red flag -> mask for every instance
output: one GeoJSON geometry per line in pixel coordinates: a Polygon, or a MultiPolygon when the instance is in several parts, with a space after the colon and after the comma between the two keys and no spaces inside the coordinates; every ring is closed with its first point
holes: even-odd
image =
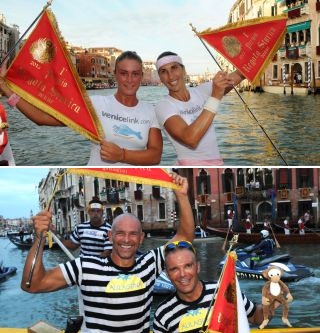
{"type": "Polygon", "coordinates": [[[7,122],[7,115],[5,110],[2,104],[0,102],[0,166],[13,166],[16,164],[15,163],[12,151],[10,145],[8,136],[7,129],[9,126],[7,122]]]}
{"type": "Polygon", "coordinates": [[[6,75],[6,82],[12,90],[23,98],[43,111],[51,115],[92,141],[99,142],[103,136],[103,131],[98,118],[89,98],[66,49],[65,44],[62,40],[54,15],[50,10],[45,10],[34,29],[10,66],[6,75]]]}
{"type": "Polygon", "coordinates": [[[235,252],[229,252],[227,255],[226,262],[222,271],[218,290],[209,322],[207,332],[212,333],[249,333],[249,326],[245,311],[241,294],[235,272],[235,261],[237,260],[235,252]]]}
{"type": "Polygon", "coordinates": [[[207,30],[198,34],[199,37],[204,39],[240,71],[249,81],[254,82],[258,80],[265,69],[280,46],[283,41],[284,36],[286,32],[286,25],[287,17],[282,15],[274,17],[265,17],[233,23],[227,25],[219,29],[213,30],[207,30]]]}
{"type": "Polygon", "coordinates": [[[168,172],[161,168],[69,168],[66,172],[79,174],[84,175],[94,176],[94,177],[111,179],[129,182],[134,182],[139,184],[156,185],[169,188],[176,189],[179,187],[172,182],[172,178],[168,172]]]}

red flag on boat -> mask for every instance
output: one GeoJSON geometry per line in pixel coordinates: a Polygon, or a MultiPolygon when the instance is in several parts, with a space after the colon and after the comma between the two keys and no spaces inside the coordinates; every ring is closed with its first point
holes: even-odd
{"type": "Polygon", "coordinates": [[[7,122],[7,115],[5,110],[2,104],[0,102],[0,166],[13,166],[16,164],[15,163],[10,145],[8,136],[7,129],[9,126],[7,122]]]}
{"type": "Polygon", "coordinates": [[[76,174],[92,176],[100,178],[104,178],[123,181],[128,182],[134,182],[139,184],[156,185],[169,188],[176,189],[179,187],[172,182],[172,179],[169,173],[165,170],[161,168],[69,168],[67,172],[76,174]]]}
{"type": "Polygon", "coordinates": [[[218,290],[211,314],[207,331],[209,333],[249,333],[250,331],[247,317],[246,315],[242,297],[239,284],[237,280],[235,268],[235,261],[237,260],[235,252],[229,252],[224,266],[222,271],[218,290]]]}
{"type": "Polygon", "coordinates": [[[99,142],[103,136],[103,131],[98,118],[89,98],[72,62],[63,40],[58,29],[57,23],[52,12],[47,9],[43,13],[34,29],[20,50],[18,54],[8,69],[5,79],[10,89],[38,108],[54,117],[92,141],[99,142]]]}
{"type": "Polygon", "coordinates": [[[286,32],[286,28],[287,16],[282,15],[273,17],[265,17],[232,23],[218,29],[213,30],[209,29],[197,34],[214,48],[240,71],[247,79],[253,83],[257,81],[283,42],[284,36],[286,32]]]}

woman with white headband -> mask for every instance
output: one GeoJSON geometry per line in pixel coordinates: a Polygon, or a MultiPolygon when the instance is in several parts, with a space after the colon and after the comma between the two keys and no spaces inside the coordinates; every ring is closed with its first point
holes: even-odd
{"type": "Polygon", "coordinates": [[[156,105],[156,112],[159,123],[172,143],[177,153],[178,165],[223,165],[223,161],[220,155],[215,133],[213,121],[218,111],[222,97],[236,85],[240,83],[245,77],[238,71],[228,74],[226,72],[220,71],[216,74],[212,82],[208,82],[188,90],[185,84],[185,80],[186,72],[181,57],[172,52],[164,52],[158,58],[156,64],[157,69],[161,82],[169,89],[169,94],[156,105]]]}

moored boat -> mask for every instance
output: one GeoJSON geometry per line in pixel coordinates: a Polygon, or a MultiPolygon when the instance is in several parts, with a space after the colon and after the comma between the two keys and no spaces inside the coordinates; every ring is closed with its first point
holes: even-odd
{"type": "MultiPolygon", "coordinates": [[[[281,233],[276,233],[275,236],[277,240],[280,244],[320,244],[320,233],[314,232],[307,232],[303,235],[296,233],[292,233],[288,235],[281,233]]],[[[243,232],[234,232],[232,231],[228,232],[228,228],[222,228],[206,227],[210,232],[215,235],[224,238],[226,238],[228,234],[228,240],[232,238],[234,234],[238,234],[238,242],[241,243],[250,244],[258,242],[261,238],[260,233],[251,233],[251,234],[243,232]]]]}
{"type": "MultiPolygon", "coordinates": [[[[33,243],[33,237],[32,233],[24,233],[22,234],[17,232],[13,232],[7,234],[8,239],[16,246],[21,249],[28,250],[30,249],[33,243]]],[[[53,241],[52,248],[58,248],[58,245],[54,242],[53,241]]],[[[45,249],[47,249],[49,248],[49,244],[46,240],[45,249]]]]}
{"type": "Polygon", "coordinates": [[[0,282],[4,281],[5,280],[9,277],[15,274],[17,270],[17,267],[11,266],[12,267],[7,267],[4,266],[0,267],[0,282]]]}

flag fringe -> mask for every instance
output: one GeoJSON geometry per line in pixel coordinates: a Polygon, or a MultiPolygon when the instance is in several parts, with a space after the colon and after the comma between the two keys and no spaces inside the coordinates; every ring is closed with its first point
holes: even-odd
{"type": "Polygon", "coordinates": [[[232,28],[240,28],[245,26],[249,26],[272,21],[283,20],[283,19],[288,17],[287,14],[280,14],[282,15],[272,16],[267,16],[241,21],[230,23],[219,28],[215,28],[215,29],[211,28],[207,28],[207,29],[197,33],[198,37],[199,36],[214,32],[220,32],[228,30],[232,28]]]}
{"type": "MultiPolygon", "coordinates": [[[[264,17],[230,23],[220,28],[214,29],[209,28],[196,34],[200,38],[208,34],[221,32],[230,30],[231,29],[237,29],[243,27],[247,27],[257,25],[257,24],[268,23],[271,21],[277,21],[282,20],[287,18],[287,14],[284,14],[276,16],[264,16],[264,17]]],[[[274,44],[270,52],[268,57],[266,58],[254,77],[250,80],[253,84],[257,84],[262,74],[265,70],[269,64],[271,58],[272,58],[283,42],[286,33],[286,29],[285,28],[274,44]]],[[[246,78],[246,74],[242,70],[238,68],[238,69],[246,78]]],[[[223,54],[217,50],[218,53],[225,58],[223,54]]]]}
{"type": "MultiPolygon", "coordinates": [[[[179,186],[172,182],[172,183],[165,181],[153,178],[148,178],[134,175],[130,174],[126,174],[126,168],[116,168],[114,169],[110,168],[106,169],[102,168],[100,170],[94,170],[87,168],[69,168],[66,173],[75,173],[75,174],[91,176],[99,178],[104,178],[129,182],[139,183],[149,185],[160,185],[158,186],[174,189],[179,189],[179,186]]],[[[166,170],[161,168],[161,170],[170,175],[166,170]]]]}

